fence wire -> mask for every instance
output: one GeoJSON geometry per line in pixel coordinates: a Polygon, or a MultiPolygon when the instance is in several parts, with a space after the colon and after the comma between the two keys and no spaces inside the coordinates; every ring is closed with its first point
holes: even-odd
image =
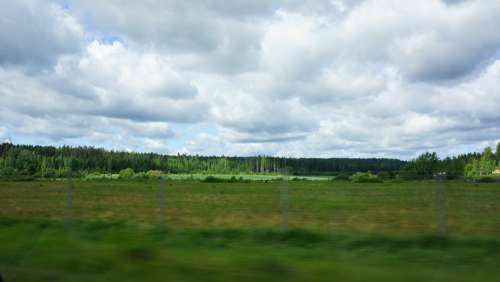
{"type": "Polygon", "coordinates": [[[62,183],[43,183],[23,192],[23,197],[14,199],[12,203],[5,201],[4,210],[18,211],[19,216],[56,219],[63,217],[68,224],[75,220],[84,221],[122,221],[166,225],[170,227],[239,228],[274,228],[282,230],[293,228],[315,229],[332,232],[368,231],[378,233],[390,232],[417,233],[433,233],[441,235],[464,234],[500,234],[500,207],[495,199],[500,197],[500,190],[492,186],[476,186],[472,184],[462,187],[453,187],[456,183],[440,179],[423,183],[418,187],[411,183],[397,183],[392,191],[375,186],[331,182],[325,183],[299,182],[290,181],[286,175],[279,182],[271,183],[204,184],[175,182],[162,179],[145,183],[127,184],[116,182],[91,183],[73,180],[69,172],[67,181],[62,183]]]}

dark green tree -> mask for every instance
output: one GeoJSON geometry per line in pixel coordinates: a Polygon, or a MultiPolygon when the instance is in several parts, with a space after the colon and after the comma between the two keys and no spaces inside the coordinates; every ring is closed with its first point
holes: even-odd
{"type": "Polygon", "coordinates": [[[427,152],[423,154],[416,158],[415,163],[415,169],[418,177],[423,179],[427,179],[432,178],[434,173],[437,172],[438,168],[439,158],[438,158],[436,153],[434,152],[431,153],[427,152]]]}
{"type": "Polygon", "coordinates": [[[491,148],[487,147],[484,151],[479,163],[479,166],[480,176],[485,175],[491,175],[492,173],[495,169],[496,163],[495,156],[494,156],[491,148]]]}

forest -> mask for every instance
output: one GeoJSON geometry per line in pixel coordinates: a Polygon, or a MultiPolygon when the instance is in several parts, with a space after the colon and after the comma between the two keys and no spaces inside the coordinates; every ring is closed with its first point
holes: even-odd
{"type": "Polygon", "coordinates": [[[384,178],[427,179],[434,177],[437,172],[443,173],[447,178],[452,179],[466,176],[471,177],[491,174],[500,159],[500,142],[494,154],[491,148],[486,148],[483,153],[471,153],[439,159],[435,152],[422,154],[414,160],[406,161],[397,159],[379,158],[297,158],[262,156],[245,157],[229,156],[170,155],[147,153],[116,151],[85,146],[77,147],[64,146],[60,147],[31,145],[17,145],[3,142],[0,146],[0,178],[6,178],[20,176],[29,176],[41,178],[50,178],[65,177],[67,172],[71,170],[74,176],[82,176],[92,173],[112,174],[128,169],[137,172],[159,171],[165,173],[240,174],[280,174],[284,172],[294,175],[351,175],[357,172],[369,172],[379,175],[384,178]]]}
{"type": "Polygon", "coordinates": [[[142,153],[106,150],[92,147],[71,147],[67,146],[59,147],[48,146],[16,145],[4,142],[0,147],[0,175],[31,175],[41,177],[63,177],[69,169],[78,174],[91,173],[117,173],[124,169],[130,168],[136,172],[144,172],[155,170],[171,173],[246,174],[279,174],[286,169],[290,174],[313,175],[326,175],[341,172],[351,173],[359,171],[397,171],[405,165],[404,161],[393,159],[365,159],[331,158],[327,159],[315,158],[292,158],[261,156],[249,157],[206,156],[190,155],[164,155],[153,153],[142,153]]]}

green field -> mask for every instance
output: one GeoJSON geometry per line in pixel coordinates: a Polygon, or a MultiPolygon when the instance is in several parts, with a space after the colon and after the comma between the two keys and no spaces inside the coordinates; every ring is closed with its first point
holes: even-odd
{"type": "Polygon", "coordinates": [[[167,181],[165,185],[164,225],[160,225],[161,211],[160,185],[158,181],[73,181],[71,209],[68,205],[66,181],[0,182],[0,271],[8,281],[256,281],[371,281],[500,281],[500,185],[496,183],[472,184],[459,181],[441,182],[413,182],[360,184],[345,182],[307,181],[290,181],[286,184],[280,181],[239,183],[204,183],[193,181],[167,181]],[[285,216],[283,202],[289,203],[285,216]],[[288,201],[282,196],[287,189],[288,201]]]}
{"type": "MultiPolygon", "coordinates": [[[[160,173],[155,175],[157,175],[169,180],[180,181],[202,181],[209,177],[214,177],[218,179],[225,180],[229,180],[234,179],[242,181],[274,181],[282,179],[284,175],[274,174],[201,174],[197,173],[187,174],[176,174],[160,173]]],[[[84,180],[116,180],[120,179],[120,174],[90,174],[83,177],[84,180]]],[[[298,180],[321,181],[328,181],[335,177],[329,176],[304,176],[298,175],[296,176],[288,176],[292,180],[298,180]]]]}

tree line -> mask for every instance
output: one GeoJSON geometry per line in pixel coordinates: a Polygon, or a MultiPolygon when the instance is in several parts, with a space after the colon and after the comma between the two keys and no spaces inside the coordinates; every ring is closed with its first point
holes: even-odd
{"type": "Polygon", "coordinates": [[[330,175],[340,172],[351,174],[358,171],[371,171],[376,173],[381,171],[396,172],[404,166],[405,162],[397,159],[375,158],[356,159],[344,158],[293,158],[262,156],[246,157],[209,156],[187,155],[165,155],[153,153],[145,153],[116,151],[84,146],[80,147],[63,146],[61,147],[30,145],[16,145],[4,142],[0,147],[0,176],[10,176],[19,175],[50,178],[65,176],[69,169],[76,175],[83,175],[91,173],[118,173],[122,170],[129,168],[136,172],[159,171],[170,173],[238,174],[279,174],[285,171],[290,174],[303,175],[330,175]]]}
{"type": "Polygon", "coordinates": [[[429,179],[437,177],[435,176],[444,177],[448,179],[454,179],[462,177],[471,178],[476,178],[486,176],[491,176],[498,166],[500,168],[500,141],[497,145],[495,154],[491,148],[487,146],[482,153],[469,153],[451,157],[447,157],[440,160],[435,152],[427,152],[408,162],[406,164],[400,171],[400,176],[405,179],[429,179]]]}
{"type": "Polygon", "coordinates": [[[264,156],[242,157],[185,155],[181,154],[173,155],[106,150],[87,146],[80,147],[60,146],[16,145],[9,143],[2,143],[0,147],[0,178],[24,176],[47,178],[65,177],[67,172],[72,171],[73,176],[84,176],[90,174],[115,174],[127,169],[133,172],[185,173],[190,174],[200,173],[205,174],[280,174],[284,172],[294,175],[330,175],[342,178],[360,172],[368,172],[383,179],[399,178],[406,179],[426,179],[435,178],[437,173],[449,179],[465,177],[475,177],[489,175],[499,165],[500,157],[500,142],[495,152],[490,148],[486,148],[483,153],[471,153],[440,159],[435,152],[427,152],[410,161],[382,158],[293,158],[264,156]]]}

